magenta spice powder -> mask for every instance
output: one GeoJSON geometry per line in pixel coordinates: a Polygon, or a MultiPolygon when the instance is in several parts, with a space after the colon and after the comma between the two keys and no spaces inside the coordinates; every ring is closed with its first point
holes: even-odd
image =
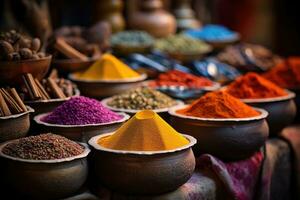
{"type": "Polygon", "coordinates": [[[69,125],[77,125],[96,124],[110,122],[119,120],[123,117],[105,107],[97,100],[81,96],[78,97],[74,97],[64,103],[56,108],[53,112],[46,116],[41,119],[41,121],[52,124],[69,125]]]}

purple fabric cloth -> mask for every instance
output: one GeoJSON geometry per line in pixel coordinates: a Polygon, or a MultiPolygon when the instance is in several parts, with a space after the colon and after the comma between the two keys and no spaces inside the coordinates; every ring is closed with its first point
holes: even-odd
{"type": "Polygon", "coordinates": [[[262,163],[263,159],[263,155],[260,151],[248,159],[236,162],[225,163],[218,159],[210,155],[204,155],[200,156],[197,160],[197,168],[201,170],[202,169],[206,169],[210,170],[216,174],[216,175],[223,184],[233,199],[240,200],[252,200],[255,193],[255,186],[259,177],[260,170],[262,163]]]}

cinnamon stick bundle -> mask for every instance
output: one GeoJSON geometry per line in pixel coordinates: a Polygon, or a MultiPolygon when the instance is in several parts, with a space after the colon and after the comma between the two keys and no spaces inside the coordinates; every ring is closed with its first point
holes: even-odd
{"type": "Polygon", "coordinates": [[[8,116],[12,114],[7,105],[2,95],[2,93],[0,93],[0,115],[3,116],[8,116]]]}
{"type": "Polygon", "coordinates": [[[11,96],[16,102],[19,106],[20,108],[21,106],[22,112],[26,112],[27,110],[26,106],[25,105],[18,94],[15,88],[12,88],[8,89],[8,91],[11,96]]]}
{"type": "Polygon", "coordinates": [[[0,87],[0,92],[7,105],[14,115],[15,114],[23,112],[22,109],[14,99],[10,95],[5,89],[1,88],[0,87]]]}

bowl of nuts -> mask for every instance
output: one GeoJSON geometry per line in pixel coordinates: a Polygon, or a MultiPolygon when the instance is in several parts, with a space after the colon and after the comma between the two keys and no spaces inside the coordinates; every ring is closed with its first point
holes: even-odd
{"type": "Polygon", "coordinates": [[[18,84],[22,82],[22,74],[26,73],[30,73],[34,75],[37,79],[41,80],[46,74],[50,66],[51,60],[51,56],[41,52],[41,43],[40,39],[36,38],[32,39],[26,36],[20,34],[13,30],[2,34],[0,34],[0,84],[18,84]]]}

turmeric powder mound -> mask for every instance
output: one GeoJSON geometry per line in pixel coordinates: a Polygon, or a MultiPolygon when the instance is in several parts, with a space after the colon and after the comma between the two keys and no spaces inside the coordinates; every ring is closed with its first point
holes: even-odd
{"type": "Polygon", "coordinates": [[[287,94],[287,92],[283,89],[272,82],[255,73],[251,72],[245,75],[240,77],[232,83],[227,87],[226,91],[233,96],[242,99],[251,99],[268,98],[284,96],[288,95],[287,94]]]}
{"type": "Polygon", "coordinates": [[[217,91],[208,93],[201,97],[186,108],[177,111],[178,114],[189,116],[204,118],[242,118],[255,117],[261,114],[255,110],[238,99],[232,96],[224,91],[217,91]]]}
{"type": "Polygon", "coordinates": [[[139,112],[134,116],[126,123],[121,126],[113,135],[107,137],[101,138],[98,142],[98,144],[106,148],[118,150],[139,151],[153,151],[172,150],[183,146],[189,144],[189,141],[183,136],[175,130],[167,123],[157,114],[150,110],[145,110],[139,112]]]}
{"type": "Polygon", "coordinates": [[[131,78],[136,78],[141,76],[140,74],[136,72],[124,63],[111,54],[104,54],[101,58],[101,59],[96,62],[85,71],[81,73],[76,73],[75,76],[76,77],[80,79],[93,80],[119,80],[131,78]]]}

